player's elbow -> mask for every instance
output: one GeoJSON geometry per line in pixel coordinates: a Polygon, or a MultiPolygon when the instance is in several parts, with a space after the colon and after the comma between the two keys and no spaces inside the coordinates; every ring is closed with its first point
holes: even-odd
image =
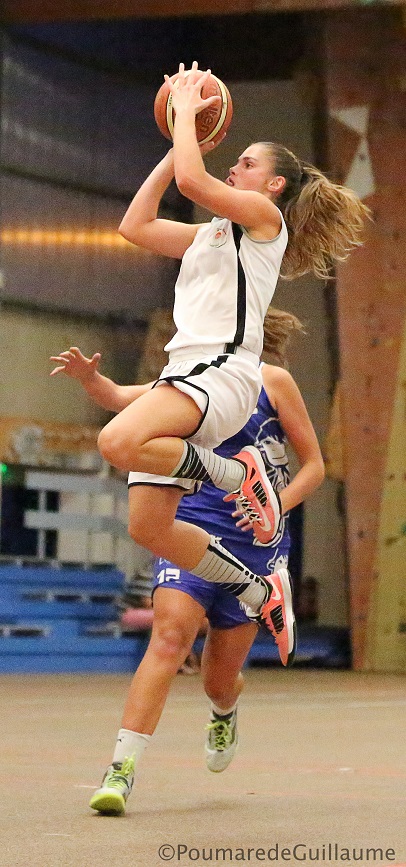
{"type": "Polygon", "coordinates": [[[325,465],[324,461],[321,455],[317,459],[315,465],[315,478],[317,486],[319,486],[323,483],[326,474],[325,465]]]}
{"type": "Polygon", "coordinates": [[[202,188],[202,184],[192,176],[185,172],[181,171],[176,173],[176,182],[179,192],[186,197],[196,202],[198,199],[202,188]]]}
{"type": "Polygon", "coordinates": [[[119,234],[127,241],[138,246],[147,246],[146,241],[146,222],[141,222],[137,223],[136,221],[127,222],[124,217],[118,229],[119,234]]]}
{"type": "Polygon", "coordinates": [[[135,244],[136,240],[136,231],[137,227],[132,222],[131,226],[124,217],[118,228],[118,233],[126,240],[135,244]]]}

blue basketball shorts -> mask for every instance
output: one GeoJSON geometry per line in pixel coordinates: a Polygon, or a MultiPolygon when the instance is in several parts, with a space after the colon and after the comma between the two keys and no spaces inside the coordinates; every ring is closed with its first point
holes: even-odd
{"type": "MultiPolygon", "coordinates": [[[[213,582],[209,582],[186,571],[181,569],[167,560],[160,558],[155,561],[153,584],[153,594],[157,587],[180,590],[196,600],[204,609],[208,620],[211,627],[217,629],[227,629],[251,622],[243,610],[237,598],[225,590],[223,586],[213,582]]],[[[271,574],[279,568],[287,568],[289,548],[285,546],[256,548],[252,545],[227,545],[227,539],[221,539],[222,544],[256,574],[265,575],[271,574]]]]}

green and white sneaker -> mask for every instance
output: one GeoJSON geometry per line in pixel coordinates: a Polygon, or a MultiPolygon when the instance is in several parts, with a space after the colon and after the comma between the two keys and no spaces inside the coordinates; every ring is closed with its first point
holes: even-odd
{"type": "Polygon", "coordinates": [[[237,718],[237,710],[235,709],[232,713],[221,716],[212,711],[211,720],[205,727],[208,733],[205,746],[206,762],[208,769],[213,772],[222,772],[227,768],[234,756],[238,745],[237,718]]]}
{"type": "Polygon", "coordinates": [[[124,813],[127,799],[131,792],[134,779],[134,755],[129,758],[125,758],[124,762],[120,763],[116,762],[109,766],[102,781],[101,787],[95,792],[90,801],[89,806],[93,809],[105,814],[120,815],[124,813]]]}

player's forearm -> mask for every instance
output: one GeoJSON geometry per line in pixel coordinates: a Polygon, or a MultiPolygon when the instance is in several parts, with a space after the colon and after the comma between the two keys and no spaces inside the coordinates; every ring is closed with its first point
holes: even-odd
{"type": "Polygon", "coordinates": [[[303,465],[289,484],[279,492],[283,513],[288,511],[303,501],[319,487],[324,479],[325,473],[324,463],[321,458],[315,458],[314,460],[310,460],[303,465]]]}
{"type": "Polygon", "coordinates": [[[200,149],[196,138],[195,115],[189,111],[191,110],[179,112],[176,117],[174,127],[174,162],[175,180],[180,191],[186,195],[193,190],[193,187],[204,183],[206,172],[200,149]]]}
{"type": "Polygon", "coordinates": [[[121,404],[120,395],[118,384],[96,371],[90,377],[80,380],[82,386],[92,400],[98,405],[107,410],[115,412],[119,411],[124,408],[121,404]]]}
{"type": "Polygon", "coordinates": [[[136,194],[129,207],[119,227],[119,233],[129,240],[133,240],[137,227],[152,221],[157,218],[160,201],[164,193],[168,187],[174,176],[174,170],[173,151],[172,148],[155,168],[144,182],[136,194]]]}
{"type": "Polygon", "coordinates": [[[119,385],[112,380],[95,371],[93,375],[85,380],[81,380],[81,384],[91,399],[98,405],[109,411],[115,412],[119,412],[151,388],[152,382],[142,385],[137,385],[123,386],[119,385]]]}

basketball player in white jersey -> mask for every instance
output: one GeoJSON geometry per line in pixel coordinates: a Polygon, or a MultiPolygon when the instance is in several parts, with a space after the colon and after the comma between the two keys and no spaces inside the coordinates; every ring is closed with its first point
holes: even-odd
{"type": "Polygon", "coordinates": [[[248,147],[230,170],[225,184],[206,172],[195,131],[195,114],[219,98],[201,99],[201,89],[210,71],[200,74],[195,62],[187,78],[181,64],[177,88],[169,81],[176,115],[173,146],[136,193],[119,230],[131,242],[157,253],[183,259],[175,293],[174,317],[178,332],[166,347],[170,359],[155,387],[120,412],[101,432],[98,446],[105,459],[118,469],[146,473],[145,483],[130,488],[130,532],[134,539],[153,553],[210,582],[219,583],[259,615],[276,640],[283,665],[292,663],[295,650],[295,627],[289,580],[282,575],[257,576],[221,545],[219,539],[199,527],[176,521],[177,493],[167,479],[209,480],[228,494],[252,522],[257,540],[268,543],[277,533],[281,515],[279,499],[268,480],[260,452],[250,445],[232,459],[216,455],[212,450],[243,427],[254,410],[261,388],[259,361],[262,348],[263,320],[274,291],[281,266],[285,258],[290,277],[310,270],[324,277],[332,260],[345,257],[352,246],[358,244],[366,209],[352,192],[329,182],[316,168],[301,165],[294,155],[277,145],[257,143],[248,147]],[[217,215],[210,224],[190,225],[157,218],[160,199],[174,176],[180,192],[217,215]]]}

